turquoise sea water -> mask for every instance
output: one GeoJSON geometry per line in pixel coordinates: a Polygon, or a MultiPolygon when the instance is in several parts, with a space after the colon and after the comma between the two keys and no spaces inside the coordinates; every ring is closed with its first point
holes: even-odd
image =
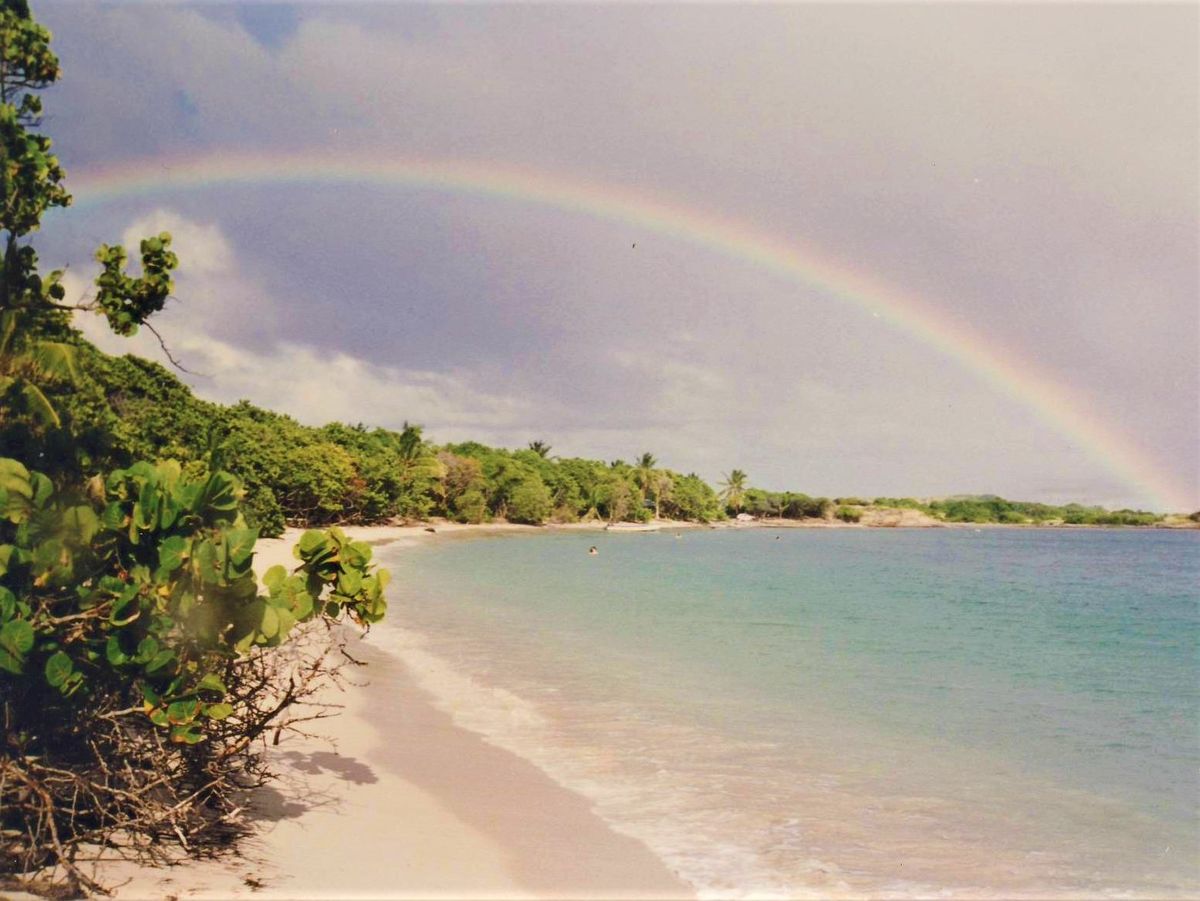
{"type": "Polygon", "coordinates": [[[620,534],[570,533],[452,540],[379,554],[394,573],[389,619],[377,633],[461,724],[534,761],[557,780],[589,797],[609,824],[641,839],[705,896],[1190,897],[1200,890],[1200,534],[1161,531],[1035,530],[787,530],[753,529],[620,534]]]}

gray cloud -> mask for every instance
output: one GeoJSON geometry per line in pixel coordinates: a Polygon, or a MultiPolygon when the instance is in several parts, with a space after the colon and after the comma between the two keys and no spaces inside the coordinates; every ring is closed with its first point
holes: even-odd
{"type": "MultiPolygon", "coordinates": [[[[619,185],[746,221],[761,230],[802,241],[901,291],[1055,377],[1114,430],[1148,436],[1146,455],[1200,499],[1200,321],[1197,304],[1197,10],[1188,7],[938,6],[299,6],[287,12],[50,4],[38,9],[55,30],[67,77],[51,98],[49,127],[67,164],[79,168],[123,158],[234,149],[261,154],[309,149],[491,160],[619,185]]],[[[47,248],[79,261],[87,243],[162,204],[217,227],[237,250],[243,312],[209,325],[207,334],[238,349],[284,346],[359,357],[377,373],[450,373],[478,397],[509,397],[513,418],[485,426],[513,443],[544,436],[577,452],[629,456],[647,447],[707,476],[736,465],[779,487],[869,492],[987,490],[1047,498],[1059,488],[1103,501],[1147,502],[1025,411],[931,350],[826,296],[701,249],[562,213],[426,193],[272,189],[165,198],[79,214],[84,223],[47,231],[47,248]]]]}

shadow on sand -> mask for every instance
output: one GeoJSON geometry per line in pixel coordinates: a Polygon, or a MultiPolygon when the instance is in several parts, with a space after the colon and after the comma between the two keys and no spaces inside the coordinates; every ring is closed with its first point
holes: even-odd
{"type": "Polygon", "coordinates": [[[306,752],[286,751],[276,756],[276,778],[270,783],[254,789],[249,805],[257,818],[273,822],[297,818],[311,810],[338,805],[339,799],[335,790],[322,790],[314,786],[312,777],[328,773],[340,780],[362,785],[377,783],[378,778],[370,767],[358,760],[329,751],[306,752]]]}

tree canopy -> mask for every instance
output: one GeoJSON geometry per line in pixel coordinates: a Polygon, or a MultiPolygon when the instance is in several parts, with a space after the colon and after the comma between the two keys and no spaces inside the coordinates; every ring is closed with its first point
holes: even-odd
{"type": "MultiPolygon", "coordinates": [[[[0,875],[56,864],[78,888],[100,889],[73,862],[84,843],[106,844],[152,860],[169,841],[195,853],[243,830],[238,794],[264,776],[258,750],[267,731],[288,726],[288,711],[332,675],[329,637],[279,657],[272,650],[297,636],[300,624],[374,623],[384,616],[387,573],[371,566],[372,549],[337,530],[306,532],[295,548],[296,568],[271,567],[259,581],[252,566],[259,530],[242,511],[247,489],[223,464],[223,452],[239,450],[231,426],[219,435],[210,426],[214,406],[204,404],[161,367],[131,358],[113,359],[87,345],[69,323],[72,313],[102,315],[116,334],[132,335],[161,309],[172,290],[172,271],[179,265],[167,233],[142,240],[138,275],[126,272],[127,252],[119,245],[100,245],[94,298],[69,304],[58,270],[42,276],[30,239],[48,208],[69,206],[62,169],[40,127],[41,91],[60,75],[48,34],[20,0],[0,4],[0,247],[0,718],[0,875]]],[[[260,478],[250,496],[259,524],[281,516],[274,489],[315,521],[337,519],[357,488],[353,461],[339,444],[283,441],[280,462],[242,448],[242,469],[260,478]]]]}

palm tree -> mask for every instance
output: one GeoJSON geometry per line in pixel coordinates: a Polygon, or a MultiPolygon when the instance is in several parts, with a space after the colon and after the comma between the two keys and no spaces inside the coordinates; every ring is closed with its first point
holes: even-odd
{"type": "MultiPolygon", "coordinates": [[[[635,469],[635,477],[642,490],[644,496],[648,494],[652,486],[654,471],[657,461],[655,457],[649,452],[644,452],[637,460],[634,465],[635,469]]],[[[658,503],[656,497],[655,506],[655,518],[658,519],[658,503]]]]}
{"type": "Polygon", "coordinates": [[[654,472],[651,480],[654,490],[655,514],[655,519],[660,518],[660,507],[661,501],[670,499],[671,497],[674,481],[669,472],[662,470],[658,470],[654,472]]]}
{"type": "MultiPolygon", "coordinates": [[[[75,381],[74,349],[68,344],[31,339],[21,347],[17,340],[18,315],[15,310],[0,311],[0,396],[16,391],[30,412],[44,424],[55,427],[61,426],[59,413],[38,384],[59,381],[75,381]]],[[[0,421],[4,418],[0,407],[0,421]]]]}
{"type": "Polygon", "coordinates": [[[402,426],[402,431],[398,440],[398,448],[400,457],[406,464],[411,463],[419,457],[423,449],[422,426],[415,424],[410,424],[406,419],[402,426]]]}
{"type": "Polygon", "coordinates": [[[543,458],[547,458],[552,447],[548,443],[541,440],[536,440],[528,443],[528,448],[543,458]]]}
{"type": "Polygon", "coordinates": [[[748,477],[746,473],[737,468],[724,476],[724,480],[720,498],[731,508],[736,512],[740,512],[743,503],[746,490],[746,481],[748,477]]]}

